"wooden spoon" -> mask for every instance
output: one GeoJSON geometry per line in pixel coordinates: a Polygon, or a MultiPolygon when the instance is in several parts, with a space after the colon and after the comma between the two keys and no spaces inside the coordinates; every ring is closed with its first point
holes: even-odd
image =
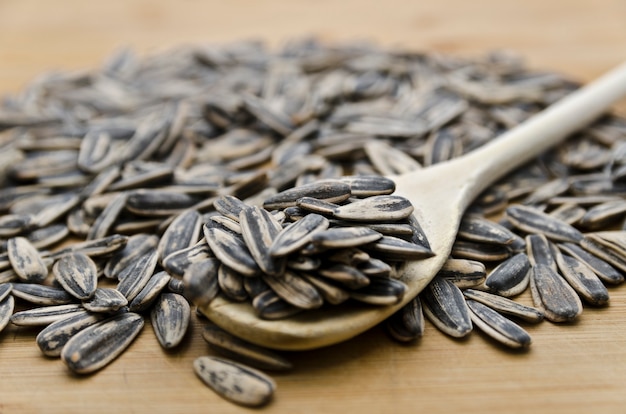
{"type": "Polygon", "coordinates": [[[392,177],[397,186],[396,193],[410,199],[415,208],[415,214],[429,241],[435,256],[426,260],[407,262],[401,280],[408,285],[408,290],[402,302],[394,306],[342,305],[304,312],[284,320],[264,320],[257,317],[251,305],[247,303],[234,303],[219,297],[200,310],[213,322],[235,335],[257,344],[274,349],[301,350],[322,347],[349,339],[383,321],[417,295],[437,273],[448,257],[456,237],[460,220],[466,208],[481,192],[498,179],[561,141],[567,136],[589,124],[603,113],[614,103],[626,94],[626,62],[620,66],[587,86],[576,91],[520,125],[480,148],[459,158],[410,173],[392,177]]]}

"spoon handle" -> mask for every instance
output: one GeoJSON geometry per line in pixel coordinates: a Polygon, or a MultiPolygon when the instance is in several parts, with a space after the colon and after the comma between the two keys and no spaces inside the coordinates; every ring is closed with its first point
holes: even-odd
{"type": "Polygon", "coordinates": [[[601,115],[622,97],[626,96],[626,61],[619,66],[587,85],[577,90],[486,145],[458,159],[464,171],[470,173],[466,176],[466,203],[470,202],[492,183],[510,171],[535,157],[544,151],[555,145],[568,136],[586,126],[601,115]]]}

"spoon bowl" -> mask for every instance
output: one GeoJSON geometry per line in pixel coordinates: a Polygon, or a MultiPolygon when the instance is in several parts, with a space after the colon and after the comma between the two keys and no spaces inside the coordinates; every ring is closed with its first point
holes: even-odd
{"type": "Polygon", "coordinates": [[[406,174],[390,177],[396,184],[396,194],[409,198],[415,208],[414,212],[436,256],[423,260],[406,262],[400,280],[409,287],[402,301],[396,305],[376,307],[351,303],[304,312],[283,320],[264,320],[259,318],[249,303],[234,303],[220,296],[200,310],[214,323],[238,337],[268,348],[287,350],[306,350],[331,345],[352,338],[383,321],[419,294],[438,272],[449,256],[463,214],[468,205],[486,188],[504,175],[560,142],[574,132],[588,125],[626,94],[626,64],[623,64],[594,82],[578,90],[484,146],[459,158],[406,174]]]}

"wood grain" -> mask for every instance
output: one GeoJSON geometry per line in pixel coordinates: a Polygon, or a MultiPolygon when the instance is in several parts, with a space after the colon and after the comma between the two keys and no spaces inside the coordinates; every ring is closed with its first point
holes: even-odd
{"type": "MultiPolygon", "coordinates": [[[[626,2],[617,0],[528,0],[521,2],[489,0],[420,2],[412,0],[283,1],[273,0],[193,1],[138,0],[89,2],[79,1],[0,0],[0,93],[16,93],[41,72],[52,69],[71,70],[94,68],[117,47],[128,45],[145,54],[183,43],[219,43],[253,37],[265,39],[273,46],[295,36],[314,35],[330,41],[368,39],[385,46],[397,46],[474,56],[499,47],[520,52],[532,67],[555,70],[587,82],[626,58],[626,2]]],[[[604,309],[586,308],[579,322],[569,325],[542,324],[528,327],[534,342],[529,352],[517,353],[502,349],[478,333],[463,341],[454,341],[438,333],[429,323],[422,341],[405,347],[392,342],[381,327],[332,348],[288,355],[297,367],[292,373],[276,375],[278,388],[275,400],[266,408],[269,413],[299,413],[527,412],[623,412],[626,398],[626,288],[611,288],[611,305],[604,309]]],[[[203,412],[228,413],[249,411],[221,400],[193,376],[192,359],[210,352],[200,336],[203,321],[196,321],[182,349],[169,353],[161,351],[149,325],[124,355],[100,373],[81,378],[70,375],[61,362],[42,357],[33,340],[37,331],[11,326],[0,334],[0,414],[42,412],[203,412]]],[[[626,109],[624,100],[618,110],[626,109]]]]}

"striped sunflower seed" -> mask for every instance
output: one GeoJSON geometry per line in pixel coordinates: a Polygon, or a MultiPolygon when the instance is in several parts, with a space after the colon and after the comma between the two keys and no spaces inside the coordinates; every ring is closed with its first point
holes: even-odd
{"type": "Polygon", "coordinates": [[[297,251],[311,241],[314,234],[328,229],[329,225],[329,220],[318,214],[311,213],[305,216],[300,220],[284,228],[274,239],[269,249],[269,254],[273,257],[277,257],[286,256],[297,251]]]}
{"type": "Polygon", "coordinates": [[[93,296],[97,288],[98,270],[96,264],[91,258],[83,253],[75,252],[66,255],[60,258],[53,266],[53,272],[56,280],[66,291],[79,300],[86,300],[93,296]]]}
{"type": "Polygon", "coordinates": [[[527,254],[531,266],[535,266],[539,264],[547,266],[551,268],[555,271],[557,271],[557,265],[553,253],[555,249],[553,244],[542,234],[534,234],[526,236],[527,254]]]}
{"type": "Polygon", "coordinates": [[[82,304],[85,309],[91,312],[98,313],[114,313],[128,305],[128,300],[121,292],[116,289],[110,288],[97,288],[92,296],[88,300],[83,300],[82,304]]]}
{"type": "Polygon", "coordinates": [[[301,312],[303,309],[290,304],[277,295],[272,289],[266,290],[253,297],[252,305],[259,317],[263,319],[272,320],[283,319],[301,312]]]}
{"type": "Polygon", "coordinates": [[[340,180],[350,186],[350,192],[352,196],[361,198],[382,195],[387,195],[392,194],[395,190],[395,182],[388,178],[377,175],[370,176],[358,175],[354,175],[350,176],[342,176],[340,180]]]}
{"type": "Polygon", "coordinates": [[[377,241],[383,237],[380,233],[366,227],[334,227],[316,233],[310,236],[311,242],[318,247],[327,248],[346,248],[360,246],[377,241]]]}
{"type": "MultiPolygon", "coordinates": [[[[132,300],[129,305],[129,310],[132,312],[141,312],[149,308],[159,295],[169,284],[172,279],[165,271],[161,271],[154,274],[140,292],[132,300]]],[[[180,292],[173,292],[176,293],[182,293],[182,288],[180,292]]]]}
{"type": "Polygon", "coordinates": [[[507,246],[513,246],[517,250],[524,247],[524,241],[517,235],[508,229],[490,220],[471,214],[466,214],[461,221],[458,233],[458,236],[467,240],[483,243],[496,244],[507,246]]]}
{"type": "Polygon", "coordinates": [[[472,332],[472,324],[468,307],[460,289],[450,282],[443,278],[435,277],[427,286],[420,295],[422,301],[424,314],[437,328],[446,334],[458,338],[466,336],[472,332]]]}
{"type": "Polygon", "coordinates": [[[0,334],[8,324],[11,319],[14,309],[14,304],[15,300],[14,300],[13,296],[9,295],[0,300],[0,334]]]}
{"type": "Polygon", "coordinates": [[[74,298],[64,289],[55,287],[31,283],[12,283],[13,287],[11,291],[13,296],[27,301],[31,303],[44,306],[69,304],[73,302],[74,298]]]}
{"type": "Polygon", "coordinates": [[[208,245],[203,238],[201,241],[190,247],[176,251],[170,254],[162,260],[162,267],[170,274],[177,277],[182,277],[187,267],[192,263],[212,257],[212,253],[210,250],[208,245]]]}
{"type": "Polygon", "coordinates": [[[67,317],[70,315],[83,310],[82,306],[78,304],[65,304],[63,305],[59,305],[40,307],[22,311],[16,312],[11,316],[11,322],[16,325],[21,326],[42,326],[47,325],[56,321],[67,317]]]}
{"type": "Polygon", "coordinates": [[[464,296],[468,299],[481,303],[499,312],[522,320],[526,322],[535,323],[541,322],[544,318],[544,315],[542,311],[536,308],[524,305],[507,298],[494,294],[472,289],[468,289],[463,291],[464,296]]]}
{"type": "Polygon", "coordinates": [[[243,239],[257,265],[264,273],[276,276],[281,275],[285,270],[285,260],[274,256],[270,255],[270,249],[274,240],[282,230],[281,224],[274,218],[272,214],[256,206],[245,208],[240,214],[239,221],[241,225],[243,239]]]}
{"type": "Polygon", "coordinates": [[[514,205],[506,208],[506,217],[519,229],[526,232],[543,234],[548,238],[555,241],[560,241],[577,243],[581,241],[583,237],[582,233],[570,225],[536,209],[531,207],[519,205],[514,205]]]}
{"type": "Polygon", "coordinates": [[[495,311],[479,302],[471,300],[467,300],[467,304],[470,311],[470,316],[473,324],[486,334],[498,342],[510,348],[526,348],[530,346],[531,342],[531,338],[529,334],[518,325],[501,315],[495,311]]]}
{"type": "Polygon", "coordinates": [[[292,271],[286,271],[281,276],[276,276],[264,273],[261,277],[279,297],[288,303],[299,308],[306,309],[313,309],[321,307],[323,303],[323,299],[317,289],[304,278],[292,271]]]}
{"type": "Polygon", "coordinates": [[[255,407],[265,405],[271,400],[276,387],[275,382],[267,376],[259,371],[223,358],[205,356],[194,359],[194,371],[199,378],[219,395],[228,400],[241,405],[255,407]]]}
{"type": "Polygon", "coordinates": [[[104,256],[111,254],[122,248],[126,245],[129,236],[120,235],[116,234],[95,240],[90,240],[73,244],[63,249],[59,250],[48,256],[50,259],[57,259],[66,254],[74,252],[81,252],[93,258],[104,256]]]}
{"type": "Polygon", "coordinates": [[[560,273],[567,281],[572,288],[587,302],[595,306],[604,306],[608,304],[609,300],[609,294],[607,289],[594,272],[586,265],[577,259],[568,255],[560,253],[559,249],[555,249],[556,260],[560,273]]]}
{"type": "Polygon", "coordinates": [[[144,288],[154,273],[157,265],[157,261],[158,257],[157,252],[153,250],[146,253],[139,257],[123,269],[121,271],[118,276],[119,282],[115,288],[126,297],[130,301],[144,288]]]}
{"type": "Polygon", "coordinates": [[[183,296],[173,293],[162,293],[153,306],[151,312],[151,322],[157,338],[161,346],[165,349],[170,349],[179,345],[187,332],[190,320],[191,312],[189,304],[183,296]]]}
{"type": "Polygon", "coordinates": [[[120,275],[124,269],[144,255],[148,253],[156,248],[159,240],[157,236],[145,234],[138,234],[129,237],[124,247],[114,253],[107,262],[104,269],[104,275],[110,279],[120,279],[120,275]]]}
{"type": "Polygon", "coordinates": [[[84,329],[102,320],[104,316],[100,314],[95,314],[84,311],[80,311],[70,316],[52,323],[39,332],[36,338],[36,343],[43,354],[49,357],[59,357],[62,349],[72,336],[84,329]]]}
{"type": "Polygon", "coordinates": [[[397,260],[419,260],[428,258],[433,256],[434,252],[428,248],[391,236],[384,236],[374,242],[361,247],[370,254],[374,254],[379,258],[383,260],[388,260],[392,261],[397,260]]]}
{"type": "Polygon", "coordinates": [[[393,338],[400,342],[408,342],[416,340],[422,336],[424,331],[424,319],[420,297],[415,297],[387,320],[386,325],[388,331],[393,338]]]}
{"type": "MultiPolygon", "coordinates": [[[[319,199],[311,197],[302,197],[296,200],[296,207],[301,211],[305,211],[319,214],[330,217],[334,216],[339,206],[339,205],[334,203],[319,199]]],[[[293,207],[287,207],[290,208],[295,208],[293,207]]]]}
{"type": "Polygon", "coordinates": [[[184,289],[184,295],[190,302],[199,307],[207,306],[217,295],[219,291],[218,278],[217,274],[220,264],[218,260],[211,258],[199,261],[192,264],[186,269],[183,277],[184,289]]]}
{"type": "Polygon", "coordinates": [[[334,214],[335,217],[343,220],[356,221],[394,221],[408,218],[413,212],[414,208],[409,200],[403,197],[391,195],[383,195],[381,196],[374,196],[352,202],[338,207],[334,214]]]}
{"type": "Polygon", "coordinates": [[[486,269],[484,264],[480,262],[470,260],[449,258],[444,264],[438,273],[438,276],[449,280],[461,289],[479,286],[485,282],[486,274],[486,269]]]}
{"type": "Polygon", "coordinates": [[[218,272],[218,283],[220,290],[220,292],[230,299],[236,301],[244,301],[249,297],[244,287],[244,277],[235,271],[224,265],[220,265],[218,272]]]}
{"type": "Polygon", "coordinates": [[[202,336],[209,345],[213,349],[225,356],[234,360],[240,361],[255,368],[260,369],[278,371],[287,371],[293,369],[293,364],[282,356],[268,349],[253,344],[232,335],[226,331],[214,325],[208,325],[203,329],[202,336]]]}
{"type": "Polygon", "coordinates": [[[530,281],[530,263],[527,255],[523,253],[518,253],[495,267],[487,276],[485,280],[485,285],[489,290],[506,297],[516,296],[526,290],[530,281]]]}
{"type": "Polygon", "coordinates": [[[404,283],[398,280],[384,277],[370,277],[370,283],[366,286],[349,292],[351,298],[361,302],[376,305],[395,305],[402,301],[408,288],[404,283]]]}
{"type": "Polygon", "coordinates": [[[205,224],[204,229],[205,238],[211,250],[220,261],[245,276],[254,276],[258,274],[260,270],[257,264],[245,243],[242,239],[226,231],[215,228],[208,228],[205,224]]]}
{"type": "Polygon", "coordinates": [[[202,225],[200,214],[194,210],[187,210],[175,218],[162,235],[157,248],[158,254],[159,262],[172,253],[182,249],[187,248],[195,244],[198,240],[200,236],[202,225]]]}
{"type": "Polygon", "coordinates": [[[4,300],[12,291],[13,287],[13,283],[0,283],[0,301],[4,300]]]}
{"type": "Polygon", "coordinates": [[[558,248],[564,253],[576,258],[592,269],[604,283],[612,284],[613,285],[621,283],[624,281],[624,275],[619,271],[605,261],[583,249],[578,245],[570,243],[558,244],[558,248]]]}
{"type": "Polygon", "coordinates": [[[75,334],[62,349],[60,357],[72,372],[80,374],[87,374],[103,368],[117,358],[132,342],[144,326],[143,316],[129,312],[113,316],[86,328],[75,334]]]}
{"type": "Polygon", "coordinates": [[[14,237],[8,240],[7,248],[8,258],[14,271],[19,278],[27,282],[40,283],[44,281],[48,275],[48,269],[43,259],[35,247],[24,237],[14,237]]]}
{"type": "Polygon", "coordinates": [[[347,200],[351,195],[351,189],[349,184],[336,180],[320,180],[313,183],[296,187],[282,191],[264,201],[263,206],[266,210],[281,209],[296,206],[297,200],[305,197],[312,198],[332,203],[340,203],[347,200]]]}
{"type": "Polygon", "coordinates": [[[531,277],[530,286],[532,298],[535,306],[544,312],[545,318],[553,322],[568,322],[574,320],[581,314],[583,309],[582,304],[577,294],[561,276],[549,266],[539,264],[531,268],[531,277]]]}
{"type": "Polygon", "coordinates": [[[353,266],[338,263],[318,269],[318,274],[323,277],[331,280],[351,289],[358,289],[367,286],[370,282],[370,278],[368,277],[362,272],[353,266]]]}

